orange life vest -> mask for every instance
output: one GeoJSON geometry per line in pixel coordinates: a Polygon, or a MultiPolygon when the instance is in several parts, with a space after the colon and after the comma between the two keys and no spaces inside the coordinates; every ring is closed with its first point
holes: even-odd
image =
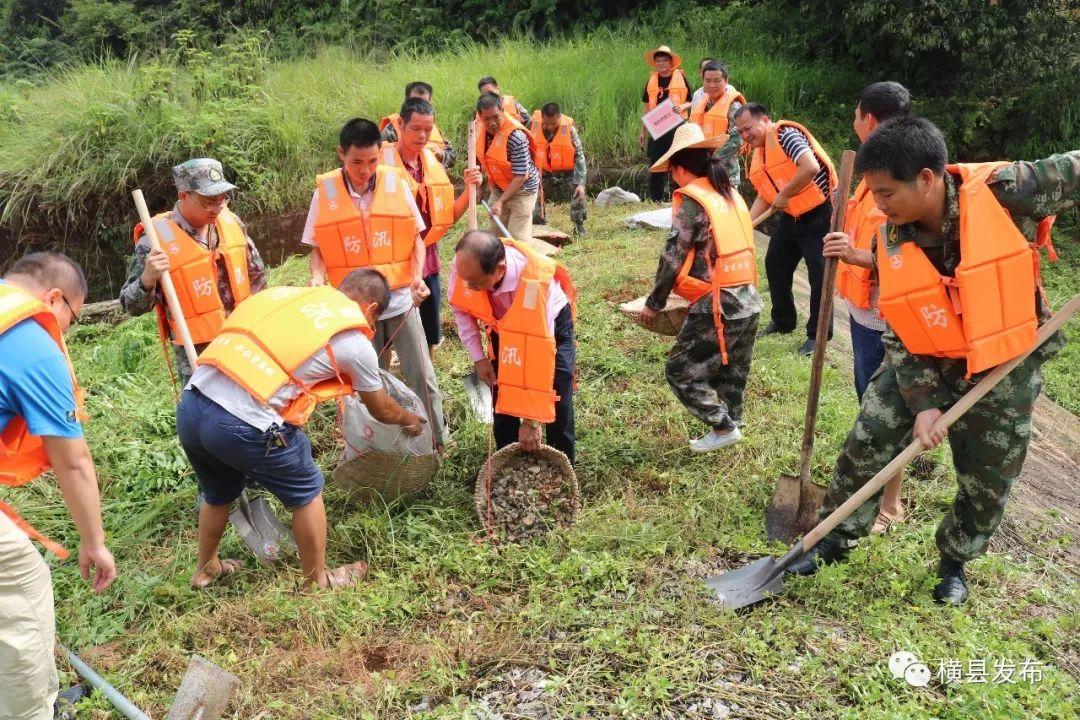
{"type": "Polygon", "coordinates": [[[348,273],[358,268],[371,267],[382,273],[393,290],[410,284],[412,276],[412,259],[417,228],[415,218],[405,195],[411,191],[410,180],[404,170],[385,165],[378,165],[372,201],[368,209],[362,213],[357,207],[347,188],[340,168],[318,176],[318,201],[314,230],[314,241],[326,264],[331,284],[336,288],[348,273]]]}
{"type": "MultiPolygon", "coordinates": [[[[41,437],[30,433],[24,417],[13,417],[0,434],[0,485],[14,487],[25,485],[49,469],[51,465],[41,437]]],[[[81,422],[88,420],[84,407],[84,394],[78,384],[59,325],[55,317],[45,304],[20,288],[9,284],[0,284],[0,336],[22,321],[32,319],[44,328],[62,352],[69,368],[76,404],[76,417],[81,422]]],[[[62,546],[46,537],[32,527],[7,504],[0,501],[0,510],[31,538],[62,559],[70,555],[62,546]]]]}
{"type": "Polygon", "coordinates": [[[243,304],[227,319],[219,334],[200,356],[200,364],[215,367],[241,386],[258,402],[265,404],[286,384],[295,383],[302,391],[281,414],[285,422],[300,426],[307,421],[318,402],[340,398],[352,392],[351,383],[338,373],[337,377],[308,387],[294,377],[298,368],[324,347],[334,362],[329,343],[332,337],[347,330],[358,330],[370,339],[374,335],[357,303],[337,290],[327,286],[308,288],[283,286],[272,288],[259,293],[243,304]]]}
{"type": "Polygon", "coordinates": [[[536,156],[536,145],[532,135],[523,125],[508,114],[504,114],[502,124],[497,133],[492,137],[490,147],[487,143],[487,135],[482,126],[476,134],[476,155],[488,177],[499,189],[506,190],[513,178],[512,168],[509,157],[507,144],[510,134],[515,130],[521,130],[528,140],[531,155],[536,156]]]}
{"type": "Polygon", "coordinates": [[[729,133],[729,114],[731,106],[736,100],[743,104],[747,102],[744,96],[729,84],[724,94],[707,111],[705,108],[709,100],[708,96],[704,94],[692,108],[690,116],[690,121],[702,127],[705,137],[710,138],[715,137],[729,133]]]}
{"type": "MultiPolygon", "coordinates": [[[[872,194],[865,184],[865,180],[861,180],[848,203],[845,217],[844,232],[849,234],[853,248],[870,251],[880,227],[887,222],[887,218],[877,207],[872,194]]],[[[838,261],[837,265],[836,284],[837,293],[858,308],[867,309],[871,308],[871,269],[838,261]]]]}
{"type": "MultiPolygon", "coordinates": [[[[250,295],[250,279],[248,275],[248,240],[235,214],[224,208],[215,222],[219,245],[212,251],[194,239],[165,213],[155,216],[152,220],[163,250],[169,256],[171,277],[179,303],[194,344],[207,343],[215,337],[227,314],[218,290],[218,259],[223,259],[234,301],[237,305],[250,295]]],[[[164,339],[167,328],[172,330],[173,344],[181,345],[180,334],[175,326],[175,321],[169,317],[166,305],[162,302],[157,305],[160,328],[164,339]]],[[[140,222],[135,227],[133,235],[136,243],[145,232],[140,222]]]]}
{"type": "Polygon", "coordinates": [[[1007,162],[948,165],[946,171],[958,176],[960,259],[953,278],[941,275],[920,248],[910,241],[889,246],[885,226],[878,231],[877,261],[879,284],[879,309],[886,320],[912,354],[966,359],[969,376],[1015,358],[1033,347],[1037,332],[1036,291],[1040,289],[1038,243],[1029,243],[987,185],[992,173],[1007,162]]]}
{"type": "Polygon", "coordinates": [[[711,291],[713,295],[713,315],[723,364],[728,362],[720,297],[721,288],[756,284],[757,274],[753,229],[748,209],[738,192],[733,190],[732,200],[728,201],[714,189],[707,178],[700,178],[676,190],[673,194],[673,214],[678,212],[685,196],[689,196],[702,205],[708,217],[716,256],[714,261],[711,252],[707,254],[710,282],[690,276],[696,253],[692,248],[676,277],[673,292],[682,297],[692,304],[711,291]]]}
{"type": "MultiPolygon", "coordinates": [[[[399,142],[402,139],[404,127],[400,114],[395,113],[380,119],[380,131],[384,130],[388,125],[393,125],[399,142]]],[[[426,147],[434,152],[440,152],[445,150],[446,143],[437,126],[433,126],[427,142],[426,147]]]]}
{"type": "Polygon", "coordinates": [[[503,113],[523,124],[526,122],[526,118],[518,111],[517,102],[514,96],[510,95],[501,95],[503,113]]]}
{"type": "MultiPolygon", "coordinates": [[[[424,148],[420,154],[423,177],[423,183],[417,183],[408,171],[404,173],[418,201],[418,205],[427,220],[427,228],[422,235],[426,246],[434,245],[454,223],[454,188],[443,166],[428,148],[424,148]]],[[[404,169],[404,164],[397,149],[397,143],[387,143],[383,142],[383,163],[404,169]]]]}
{"type": "MultiPolygon", "coordinates": [[[[771,205],[779,192],[796,175],[797,167],[780,146],[778,135],[782,127],[791,127],[800,131],[807,139],[818,161],[828,169],[830,193],[838,182],[833,164],[825,150],[805,127],[793,121],[779,120],[766,135],[764,147],[753,149],[749,178],[761,198],[771,205]]],[[[797,217],[819,206],[827,199],[812,179],[798,194],[791,198],[784,211],[793,217],[797,217]]]]}
{"type": "Polygon", "coordinates": [[[576,291],[564,266],[509,238],[501,238],[505,246],[519,250],[527,260],[511,306],[500,320],[496,321],[488,292],[470,290],[457,276],[449,294],[450,304],[473,317],[498,334],[499,341],[497,413],[548,423],[555,419],[555,403],[559,398],[554,389],[556,341],[548,326],[547,305],[551,280],[557,281],[571,303],[571,310],[575,313],[576,291]]]}
{"type": "MultiPolygon", "coordinates": [[[[685,103],[689,95],[689,91],[683,71],[679,69],[674,69],[667,89],[668,97],[675,106],[685,103]]],[[[659,83],[659,72],[652,72],[647,85],[647,110],[653,110],[659,103],[662,90],[659,83]]],[[[686,111],[681,111],[681,116],[685,119],[687,115],[686,111]]]]}
{"type": "Polygon", "coordinates": [[[575,163],[575,152],[571,131],[574,126],[574,121],[570,116],[561,115],[560,125],[554,135],[553,139],[549,142],[544,135],[540,109],[533,112],[530,133],[534,142],[534,160],[538,167],[545,173],[573,171],[575,163]]]}

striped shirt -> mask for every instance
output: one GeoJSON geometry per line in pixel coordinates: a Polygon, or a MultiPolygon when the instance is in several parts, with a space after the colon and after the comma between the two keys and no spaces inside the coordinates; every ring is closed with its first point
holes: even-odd
{"type": "MultiPolygon", "coordinates": [[[[813,151],[805,135],[794,127],[784,126],[779,130],[778,139],[782,149],[794,163],[798,162],[799,158],[807,152],[813,151]]],[[[820,168],[819,172],[814,176],[813,180],[825,198],[830,198],[828,167],[818,157],[820,168]]]]}
{"type": "Polygon", "coordinates": [[[515,129],[511,132],[507,141],[507,152],[512,174],[516,176],[525,175],[526,179],[518,192],[524,193],[534,193],[538,191],[539,185],[539,174],[533,160],[528,138],[523,131],[515,129]]]}

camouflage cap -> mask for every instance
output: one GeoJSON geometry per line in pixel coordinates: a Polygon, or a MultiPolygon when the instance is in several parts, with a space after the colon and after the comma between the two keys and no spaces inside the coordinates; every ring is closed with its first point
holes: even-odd
{"type": "Polygon", "coordinates": [[[236,189],[235,185],[225,180],[221,163],[213,158],[195,158],[176,166],[172,169],[173,179],[178,191],[193,192],[206,197],[212,197],[224,194],[236,189]]]}

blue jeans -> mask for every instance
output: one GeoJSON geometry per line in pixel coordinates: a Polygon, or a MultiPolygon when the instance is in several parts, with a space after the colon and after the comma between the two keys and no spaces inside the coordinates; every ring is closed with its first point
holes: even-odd
{"type": "Polygon", "coordinates": [[[856,390],[860,403],[873,374],[884,360],[884,346],[882,340],[883,332],[868,328],[849,317],[852,344],[854,355],[854,374],[856,390]]]}

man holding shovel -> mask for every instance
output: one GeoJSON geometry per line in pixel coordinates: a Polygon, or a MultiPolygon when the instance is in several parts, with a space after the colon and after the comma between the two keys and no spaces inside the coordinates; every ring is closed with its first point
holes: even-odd
{"type": "MultiPolygon", "coordinates": [[[[477,100],[478,130],[476,137],[476,156],[488,180],[490,191],[490,212],[494,219],[498,218],[509,231],[512,237],[520,242],[528,243],[532,238],[533,211],[535,207],[540,183],[540,176],[534,160],[535,143],[527,128],[503,111],[502,102],[495,93],[485,93],[477,100]]],[[[493,218],[491,231],[498,235],[497,225],[493,218]]]]}
{"type": "MultiPolygon", "coordinates": [[[[914,434],[925,447],[935,447],[946,435],[937,420],[991,369],[1027,352],[1035,343],[1036,330],[1049,316],[1038,277],[1038,246],[1050,246],[1050,228],[1054,214],[1080,203],[1080,150],[1037,161],[947,165],[947,149],[940,131],[926,118],[901,117],[884,124],[866,139],[858,153],[856,167],[887,220],[870,250],[853,250],[847,234],[831,233],[824,252],[872,269],[880,288],[879,306],[889,326],[884,335],[885,361],[871,379],[858,418],[841,451],[820,517],[824,518],[885,466],[914,434]]],[[[935,601],[959,606],[968,598],[964,564],[983,554],[1003,515],[1010,488],[1021,471],[1031,433],[1031,413],[1041,386],[1041,366],[1065,344],[1060,332],[1038,348],[948,430],[959,489],[935,536],[940,555],[935,601]]],[[[844,560],[853,542],[871,531],[881,503],[880,491],[846,518],[799,560],[787,567],[788,573],[813,574],[820,563],[844,560]]]]}

